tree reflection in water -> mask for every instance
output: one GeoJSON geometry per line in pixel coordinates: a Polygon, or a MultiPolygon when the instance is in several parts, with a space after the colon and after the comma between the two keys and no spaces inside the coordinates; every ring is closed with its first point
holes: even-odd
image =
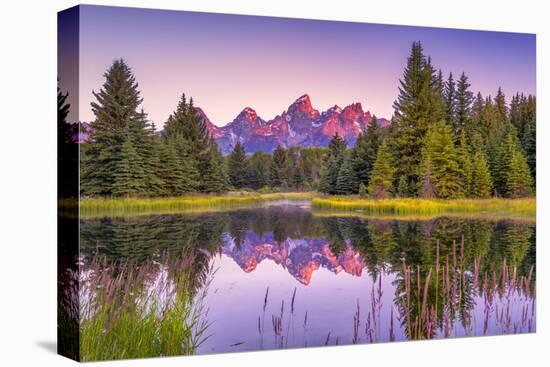
{"type": "MultiPolygon", "coordinates": [[[[307,209],[291,206],[271,206],[264,208],[198,215],[166,215],[146,217],[88,219],[81,221],[81,249],[87,266],[100,273],[107,269],[114,280],[137,273],[141,288],[140,297],[133,300],[145,310],[161,316],[176,303],[172,299],[184,283],[185,293],[195,300],[212,276],[212,265],[222,258],[231,260],[241,268],[243,274],[252,274],[266,261],[273,263],[296,279],[292,299],[277,298],[264,288],[257,315],[241,315],[236,317],[254,317],[254,331],[239,331],[260,336],[257,344],[237,342],[230,347],[247,350],[344,343],[358,343],[526,332],[535,330],[535,224],[510,220],[497,221],[453,218],[443,218],[421,221],[408,221],[346,217],[317,217],[307,209]],[[353,314],[349,321],[349,331],[336,333],[327,318],[326,333],[319,335],[322,326],[311,324],[323,312],[318,304],[300,305],[303,290],[317,280],[311,276],[322,269],[337,274],[343,272],[366,281],[371,287],[368,295],[357,291],[357,302],[351,302],[347,307],[353,314]],[[177,280],[182,273],[176,266],[185,265],[186,282],[182,283],[177,280]],[[126,264],[125,270],[111,264],[126,264]],[[392,302],[383,301],[391,295],[392,302]]],[[[210,346],[223,332],[213,324],[210,346]]],[[[207,350],[232,350],[215,346],[207,350]]],[[[239,302],[257,302],[252,299],[240,299],[239,302]]],[[[204,315],[209,305],[206,301],[204,315]]]]}

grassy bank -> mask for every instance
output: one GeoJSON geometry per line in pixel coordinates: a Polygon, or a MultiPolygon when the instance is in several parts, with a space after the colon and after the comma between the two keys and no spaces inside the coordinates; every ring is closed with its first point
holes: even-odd
{"type": "Polygon", "coordinates": [[[512,199],[458,199],[454,200],[422,199],[363,199],[356,197],[318,197],[312,199],[312,207],[317,210],[329,210],[333,212],[353,212],[379,216],[400,216],[433,217],[445,215],[468,216],[498,216],[530,218],[536,218],[536,198],[512,199]]]}
{"type": "Polygon", "coordinates": [[[193,257],[187,256],[171,263],[166,260],[159,264],[151,262],[137,268],[96,260],[81,269],[81,284],[80,353],[82,361],[94,361],[194,354],[199,345],[206,340],[209,324],[203,300],[206,294],[208,283],[197,293],[193,290],[192,269],[193,257]]]}
{"type": "Polygon", "coordinates": [[[177,197],[157,198],[89,198],[83,199],[80,203],[80,213],[82,217],[105,216],[115,216],[159,214],[173,214],[197,211],[214,211],[225,210],[243,207],[252,207],[269,201],[282,200],[308,200],[314,197],[312,193],[303,192],[275,193],[264,194],[243,192],[241,193],[231,193],[223,195],[193,195],[177,197]]]}

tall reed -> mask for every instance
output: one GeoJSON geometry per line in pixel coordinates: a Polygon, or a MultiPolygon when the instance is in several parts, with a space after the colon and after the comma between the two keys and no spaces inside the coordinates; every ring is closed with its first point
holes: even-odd
{"type": "Polygon", "coordinates": [[[84,275],[80,283],[80,308],[81,357],[83,361],[120,359],[191,354],[207,339],[206,333],[210,325],[207,319],[208,312],[203,302],[209,281],[196,292],[192,279],[192,256],[184,256],[182,260],[171,261],[167,255],[161,263],[151,262],[138,267],[122,263],[110,263],[96,258],[82,267],[81,271],[84,275]]]}

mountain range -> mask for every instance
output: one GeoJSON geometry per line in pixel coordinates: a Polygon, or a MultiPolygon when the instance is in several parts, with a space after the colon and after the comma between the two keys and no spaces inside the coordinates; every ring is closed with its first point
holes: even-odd
{"type": "MultiPolygon", "coordinates": [[[[372,120],[371,111],[364,111],[361,103],[354,103],[342,108],[336,105],[321,113],[313,107],[309,95],[304,94],[293,102],[287,109],[270,120],[265,120],[258,115],[255,110],[249,107],[244,108],[232,121],[223,126],[219,127],[212,123],[203,109],[196,107],[197,114],[205,123],[210,133],[216,140],[224,154],[229,154],[239,140],[245,148],[246,153],[253,153],[260,150],[270,154],[279,145],[285,148],[294,145],[313,147],[326,147],[336,132],[344,138],[349,146],[353,146],[359,133],[366,130],[372,120]]],[[[376,118],[379,126],[384,127],[389,124],[389,120],[382,118],[376,118]]]]}

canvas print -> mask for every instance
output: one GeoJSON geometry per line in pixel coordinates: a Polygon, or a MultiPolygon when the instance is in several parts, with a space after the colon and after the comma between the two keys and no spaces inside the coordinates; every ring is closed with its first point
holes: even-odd
{"type": "Polygon", "coordinates": [[[218,353],[497,335],[536,332],[536,36],[529,34],[97,6],[85,5],[59,12],[58,124],[59,204],[58,348],[61,354],[82,361],[218,353]]]}

